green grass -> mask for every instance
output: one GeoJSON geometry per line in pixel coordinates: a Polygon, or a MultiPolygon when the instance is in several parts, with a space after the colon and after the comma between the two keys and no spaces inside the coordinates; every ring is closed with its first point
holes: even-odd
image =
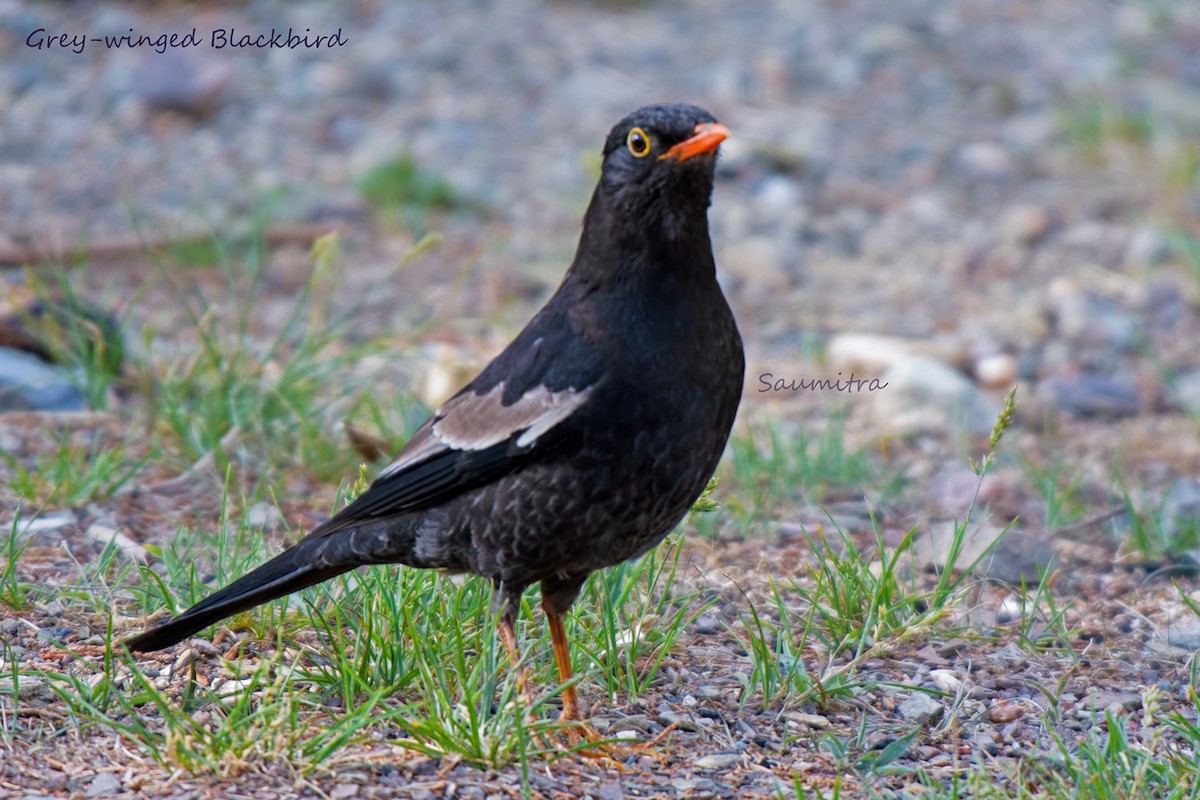
{"type": "Polygon", "coordinates": [[[845,441],[844,418],[834,414],[818,432],[802,428],[786,435],[775,422],[770,421],[735,434],[730,441],[728,467],[730,488],[727,500],[733,514],[746,529],[770,520],[778,509],[801,503],[819,505],[838,489],[869,487],[883,498],[895,495],[903,484],[902,474],[890,474],[868,455],[865,449],[850,449],[845,441]]]}
{"type": "Polygon", "coordinates": [[[76,507],[90,501],[108,499],[130,482],[155,455],[154,450],[133,446],[141,440],[137,433],[128,433],[119,439],[101,431],[83,431],[78,432],[62,431],[54,433],[55,449],[39,453],[30,463],[9,452],[0,451],[0,460],[6,468],[5,486],[10,492],[39,507],[76,507]]]}
{"type": "Polygon", "coordinates": [[[18,570],[19,562],[28,542],[22,535],[22,518],[19,512],[14,514],[13,520],[4,532],[3,543],[4,562],[0,567],[0,603],[18,611],[24,609],[28,604],[30,586],[21,576],[18,570]]]}

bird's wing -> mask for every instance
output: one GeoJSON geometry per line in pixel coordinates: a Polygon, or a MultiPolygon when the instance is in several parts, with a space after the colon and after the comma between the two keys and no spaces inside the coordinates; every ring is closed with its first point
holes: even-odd
{"type": "Polygon", "coordinates": [[[495,480],[530,460],[544,454],[561,433],[563,423],[587,403],[601,375],[591,345],[571,332],[560,316],[556,321],[541,313],[524,332],[468,386],[442,405],[430,420],[419,428],[396,457],[379,475],[369,489],[330,521],[335,529],[358,521],[432,507],[470,489],[495,480]],[[564,364],[572,365],[566,377],[564,364]]]}

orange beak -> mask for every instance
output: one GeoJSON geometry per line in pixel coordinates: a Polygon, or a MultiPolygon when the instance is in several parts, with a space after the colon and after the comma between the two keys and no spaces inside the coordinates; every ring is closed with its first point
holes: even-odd
{"type": "Polygon", "coordinates": [[[717,148],[729,135],[729,130],[721,123],[700,123],[694,129],[691,137],[673,146],[665,153],[658,158],[660,160],[669,158],[677,162],[682,162],[697,155],[715,152],[717,148]]]}

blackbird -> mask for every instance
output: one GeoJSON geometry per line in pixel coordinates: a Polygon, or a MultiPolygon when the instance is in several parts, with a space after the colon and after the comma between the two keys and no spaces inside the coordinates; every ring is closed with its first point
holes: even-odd
{"type": "Polygon", "coordinates": [[[495,584],[500,636],[514,665],[520,662],[514,626],[523,590],[540,581],[543,607],[563,683],[562,721],[580,720],[563,620],[589,573],[645,553],[674,528],[704,488],[725,449],[743,387],[744,359],[740,333],[717,281],[707,221],[717,148],[729,131],[703,108],[663,103],[639,109],[618,122],[605,140],[601,177],[590,202],[574,260],[554,295],[498,357],[427,420],[363,494],[286,551],[174,618],[124,642],[131,651],[152,651],[172,645],[225,617],[364,565],[393,563],[484,576],[495,584]]]}

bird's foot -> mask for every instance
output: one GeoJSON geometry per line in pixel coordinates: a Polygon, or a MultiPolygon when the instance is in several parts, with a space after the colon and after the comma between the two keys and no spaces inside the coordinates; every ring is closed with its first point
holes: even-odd
{"type": "Polygon", "coordinates": [[[625,761],[632,757],[648,755],[658,760],[661,764],[665,763],[665,758],[655,747],[677,727],[677,723],[672,723],[646,742],[631,742],[612,738],[601,733],[583,720],[563,716],[559,721],[561,728],[569,743],[569,750],[586,758],[611,762],[620,769],[625,761]]]}

